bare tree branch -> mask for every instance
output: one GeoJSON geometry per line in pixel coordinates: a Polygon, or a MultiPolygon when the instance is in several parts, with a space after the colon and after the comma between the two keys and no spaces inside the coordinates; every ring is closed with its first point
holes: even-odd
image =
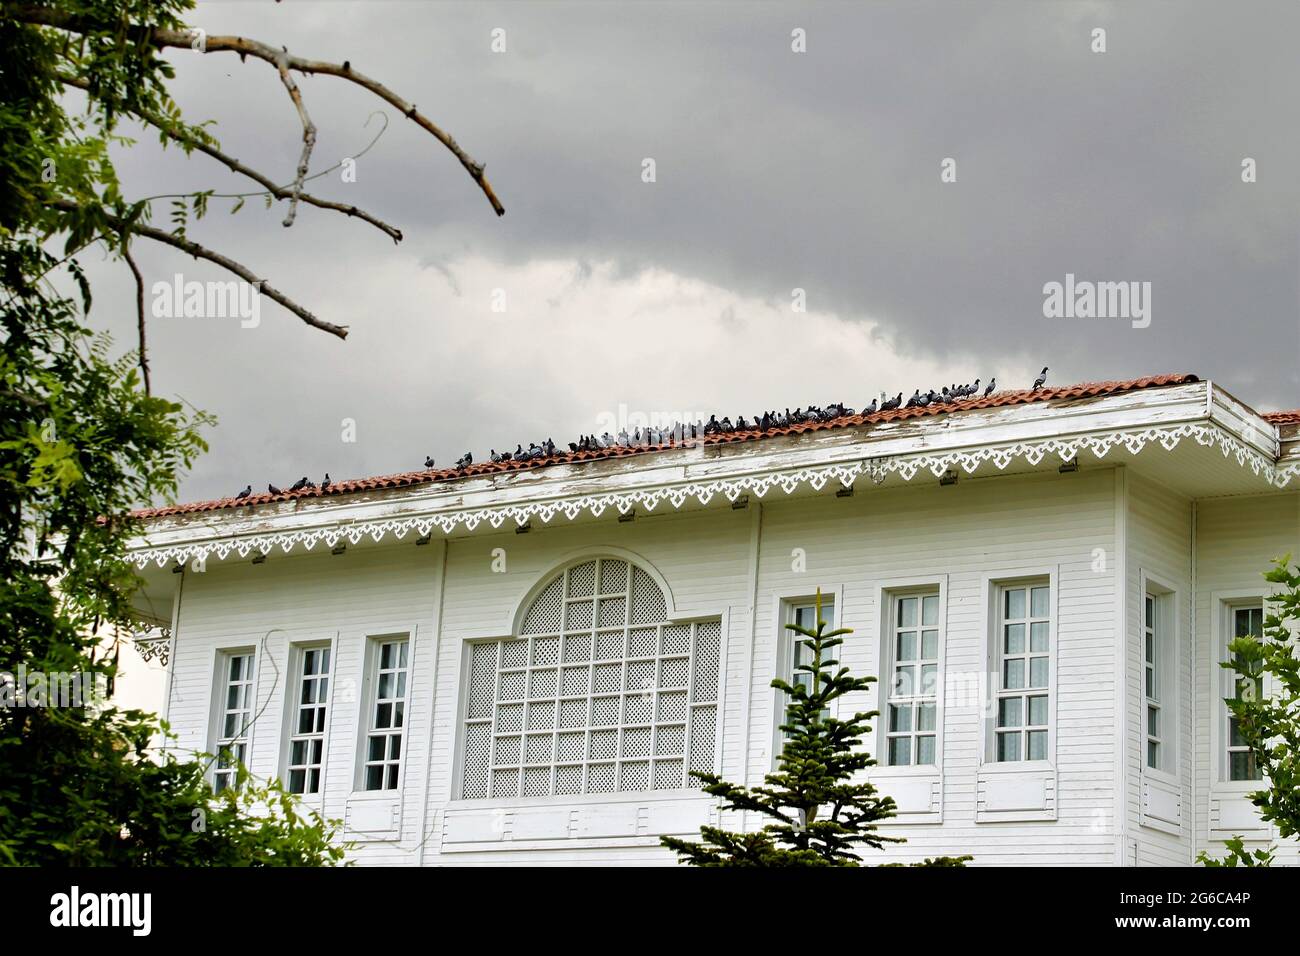
{"type": "Polygon", "coordinates": [[[286,48],[276,62],[277,71],[297,111],[303,127],[303,148],[294,182],[293,192],[289,207],[283,226],[290,227],[295,219],[298,202],[305,178],[308,174],[310,157],[316,141],[317,131],[307,112],[300,92],[288,69],[288,56],[286,48]]]}
{"type": "MultiPolygon", "coordinates": [[[[499,217],[506,211],[484,175],[484,166],[469,156],[453,137],[419,112],[416,107],[382,84],[352,69],[348,60],[341,65],[325,61],[303,59],[259,41],[237,36],[208,36],[202,48],[204,53],[231,52],[260,59],[279,69],[282,56],[285,69],[308,75],[320,74],[339,77],[360,86],[389,103],[443,144],[458,160],[481,189],[499,217]]],[[[192,48],[195,35],[192,31],[173,30],[128,23],[99,21],[54,8],[27,4],[4,3],[0,8],[7,16],[24,23],[46,26],[79,34],[125,27],[152,45],[162,48],[192,48]]]]}
{"type": "MultiPolygon", "coordinates": [[[[221,163],[234,172],[244,176],[264,187],[267,192],[279,201],[288,198],[293,194],[288,187],[276,185],[270,178],[205,142],[186,135],[159,115],[147,112],[135,112],[138,118],[159,130],[174,140],[197,149],[221,163]]],[[[397,244],[404,238],[401,230],[354,205],[325,200],[305,192],[300,192],[298,197],[301,201],[319,208],[336,211],[351,217],[356,217],[374,226],[386,234],[397,244]]],[[[78,77],[59,75],[58,80],[66,86],[88,91],[88,82],[78,77]]]]}
{"type": "Polygon", "coordinates": [[[146,320],[144,302],[144,278],[131,252],[128,238],[124,235],[121,244],[123,256],[134,276],[136,284],[136,298],[138,322],[139,362],[142,372],[145,395],[151,394],[150,370],[147,358],[146,343],[146,320]]]}
{"type": "MultiPolygon", "coordinates": [[[[120,231],[127,231],[179,249],[196,258],[201,258],[213,262],[251,284],[263,294],[296,315],[308,325],[330,333],[345,340],[348,333],[347,327],[325,322],[256,276],[246,267],[232,259],[185,238],[139,223],[128,224],[123,218],[104,212],[104,219],[120,231]]],[[[54,200],[47,205],[70,213],[80,211],[82,207],[68,200],[54,200]]]]}

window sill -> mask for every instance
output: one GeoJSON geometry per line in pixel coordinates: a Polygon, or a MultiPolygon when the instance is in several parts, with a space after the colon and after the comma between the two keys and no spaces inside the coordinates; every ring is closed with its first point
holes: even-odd
{"type": "Polygon", "coordinates": [[[1181,836],[1183,824],[1181,783],[1169,774],[1145,768],[1140,777],[1140,825],[1176,836],[1181,836]]]}
{"type": "Polygon", "coordinates": [[[1210,840],[1223,840],[1236,836],[1242,836],[1248,839],[1260,839],[1268,836],[1272,830],[1271,825],[1260,818],[1257,809],[1248,797],[1249,793],[1265,787],[1264,781],[1238,782],[1228,782],[1220,781],[1211,785],[1208,806],[1208,835],[1210,840]]]}
{"type": "Polygon", "coordinates": [[[868,775],[868,780],[876,785],[880,794],[894,798],[896,806],[895,816],[879,822],[884,826],[892,826],[926,824],[941,824],[943,820],[943,777],[941,768],[934,766],[880,767],[872,768],[868,775]]]}
{"type": "Polygon", "coordinates": [[[655,801],[714,800],[701,789],[695,788],[671,789],[525,797],[480,798],[470,799],[459,798],[446,802],[447,810],[506,809],[563,806],[582,806],[633,803],[642,804],[655,801]]]}
{"type": "Polygon", "coordinates": [[[1057,769],[1050,761],[1024,761],[1013,763],[986,763],[978,768],[976,778],[976,823],[1056,821],[1057,816],[1057,769]]]}
{"type": "Polygon", "coordinates": [[[700,790],[686,790],[525,798],[510,800],[465,800],[450,802],[442,812],[442,852],[469,852],[547,847],[634,846],[656,843],[661,835],[697,835],[701,825],[717,823],[718,811],[715,800],[700,790]]]}

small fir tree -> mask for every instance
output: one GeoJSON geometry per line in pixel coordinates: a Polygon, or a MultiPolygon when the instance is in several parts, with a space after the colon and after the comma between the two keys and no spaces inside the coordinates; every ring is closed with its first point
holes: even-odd
{"type": "MultiPolygon", "coordinates": [[[[682,862],[698,866],[740,867],[859,866],[859,848],[883,849],[886,844],[906,841],[877,833],[877,823],[894,815],[895,803],[891,797],[879,795],[876,787],[859,774],[877,763],[861,745],[878,711],[858,712],[845,721],[832,716],[831,704],[847,694],[870,689],[875,677],[854,677],[833,655],[849,628],[827,631],[817,593],[815,631],[795,624],[785,625],[811,650],[811,662],[795,665],[795,675],[807,675],[807,682],[775,680],[771,684],[786,694],[785,744],[778,760],[778,769],[765,777],[765,786],[749,788],[728,783],[717,774],[692,771],[709,794],[720,799],[724,810],[748,811],[772,820],[759,831],[740,833],[709,826],[701,827],[702,843],[665,836],[660,842],[677,853],[682,862]]],[[[970,857],[927,859],[928,865],[960,865],[970,857]]]]}

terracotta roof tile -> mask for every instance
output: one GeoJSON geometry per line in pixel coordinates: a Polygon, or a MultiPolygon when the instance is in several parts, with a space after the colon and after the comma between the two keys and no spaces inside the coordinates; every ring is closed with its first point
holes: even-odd
{"type": "Polygon", "coordinates": [[[1262,416],[1266,421],[1276,425],[1285,425],[1300,424],[1300,409],[1294,410],[1270,412],[1263,413],[1262,416]]]}
{"type": "MultiPolygon", "coordinates": [[[[417,471],[334,482],[327,491],[310,488],[273,495],[268,493],[255,494],[241,500],[234,497],[134,511],[131,516],[141,519],[250,507],[273,502],[341,495],[357,492],[399,488],[545,467],[555,464],[582,462],[650,454],[676,447],[690,447],[760,440],[775,437],[952,414],[956,412],[1061,400],[1086,399],[1136,390],[1197,382],[1197,376],[1183,373],[1151,376],[1125,381],[1108,381],[1020,391],[1005,391],[940,406],[909,408],[843,416],[824,422],[809,422],[761,431],[754,429],[726,434],[717,434],[654,446],[557,453],[549,458],[520,462],[513,461],[476,463],[461,471],[453,468],[417,471]]],[[[1271,413],[1263,416],[1274,423],[1284,420],[1277,416],[1295,416],[1285,421],[1300,422],[1300,411],[1271,413]]]]}

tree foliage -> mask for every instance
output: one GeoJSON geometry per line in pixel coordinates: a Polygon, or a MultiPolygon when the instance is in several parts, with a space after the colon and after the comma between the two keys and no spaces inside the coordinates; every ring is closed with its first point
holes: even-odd
{"type": "MultiPolygon", "coordinates": [[[[199,431],[210,418],[146,393],[132,355],[115,357],[109,339],[93,335],[87,323],[93,296],[75,254],[93,240],[122,251],[130,225],[148,216],[147,204],[125,201],[109,154],[123,112],[146,110],[183,124],[166,88],[172,69],[130,24],[180,25],[189,0],[61,0],[57,7],[92,24],[77,36],[23,22],[12,4],[0,5],[0,375],[0,673],[89,674],[108,680],[116,673],[116,654],[95,636],[114,626],[132,627],[131,596],[140,584],[125,557],[132,507],[175,496],[179,476],[206,447],[199,431]],[[70,69],[88,83],[87,112],[73,116],[60,96],[59,73],[70,69]],[[77,293],[63,294],[50,281],[55,271],[64,269],[77,293]]],[[[341,858],[334,827],[304,812],[278,786],[249,783],[241,794],[211,794],[202,760],[149,749],[162,728],[156,716],[101,706],[19,706],[0,709],[0,862],[12,865],[257,865],[330,863],[341,858]]]]}
{"type": "MultiPolygon", "coordinates": [[[[713,867],[859,866],[861,849],[882,849],[888,844],[906,841],[879,833],[877,823],[894,815],[895,803],[861,775],[876,762],[862,745],[877,711],[853,713],[847,720],[834,717],[832,705],[847,694],[870,690],[875,677],[854,677],[833,655],[851,629],[826,630],[819,591],[816,601],[816,629],[786,624],[808,647],[812,659],[793,668],[807,680],[773,680],[771,685],[786,694],[786,722],[781,725],[785,740],[776,771],[766,776],[764,786],[750,788],[729,783],[714,773],[691,772],[702,781],[704,791],[719,799],[723,810],[750,813],[767,822],[757,831],[731,832],[712,826],[701,827],[702,843],[664,836],[662,844],[676,852],[683,863],[713,867]]],[[[927,859],[924,865],[961,866],[970,856],[927,859]]]]}

